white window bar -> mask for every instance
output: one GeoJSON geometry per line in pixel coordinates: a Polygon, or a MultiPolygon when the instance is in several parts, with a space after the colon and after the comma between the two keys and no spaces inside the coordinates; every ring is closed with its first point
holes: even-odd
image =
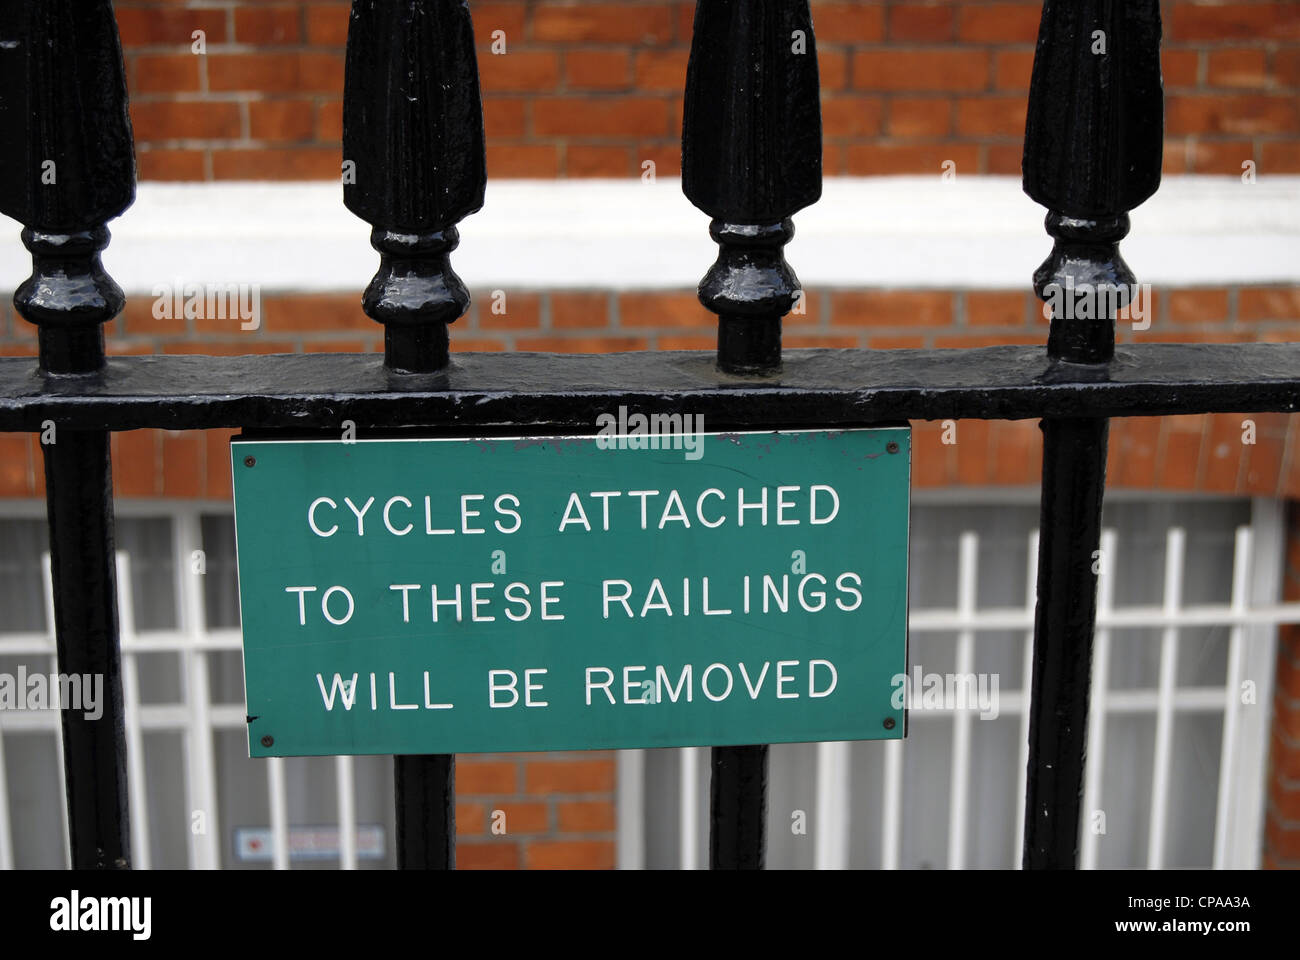
{"type": "MultiPolygon", "coordinates": [[[[1238,722],[1243,666],[1244,626],[1236,625],[1230,631],[1227,674],[1225,688],[1221,751],[1215,828],[1214,865],[1221,868],[1227,858],[1227,843],[1229,816],[1232,808],[1238,722]]],[[[1231,599],[1234,610],[1244,611],[1248,605],[1251,559],[1251,531],[1244,527],[1237,530],[1234,554],[1234,570],[1231,599]]]]}
{"type": "MultiPolygon", "coordinates": [[[[901,860],[901,840],[904,739],[893,739],[885,742],[884,755],[883,802],[881,830],[882,869],[895,870],[899,868],[901,860]]],[[[917,715],[909,711],[909,722],[917,715]]]]}
{"type": "MultiPolygon", "coordinates": [[[[42,574],[44,593],[47,633],[39,636],[39,647],[33,652],[48,654],[53,670],[57,670],[57,651],[55,637],[55,616],[52,581],[52,570],[51,555],[46,551],[42,556],[42,574]]],[[[56,712],[48,725],[53,728],[59,800],[66,803],[67,790],[63,740],[61,725],[61,714],[56,712]]],[[[59,816],[63,855],[65,869],[71,869],[70,827],[66,815],[59,816]]]]}
{"type": "Polygon", "coordinates": [[[121,663],[127,756],[127,768],[130,816],[134,827],[131,831],[131,853],[133,866],[138,869],[149,869],[151,865],[148,826],[149,822],[140,703],[137,659],[130,643],[136,634],[131,573],[129,557],[119,550],[115,555],[119,612],[119,635],[121,639],[121,663]]]}
{"type": "Polygon", "coordinates": [[[850,832],[850,742],[819,742],[817,746],[816,816],[814,828],[815,843],[814,862],[816,869],[847,869],[850,832]]]}
{"type": "MultiPolygon", "coordinates": [[[[1174,720],[1174,701],[1176,693],[1179,631],[1177,626],[1169,625],[1162,632],[1160,655],[1151,805],[1149,819],[1147,865],[1149,869],[1161,869],[1164,861],[1163,854],[1167,828],[1167,814],[1174,720]]],[[[1181,590],[1184,576],[1185,534],[1181,527],[1167,530],[1163,595],[1164,609],[1170,620],[1174,619],[1181,605],[1181,590]]]]}
{"type": "MultiPolygon", "coordinates": [[[[976,704],[967,702],[966,708],[953,710],[953,749],[951,763],[948,846],[948,869],[964,869],[966,858],[971,726],[976,704]]],[[[974,532],[964,532],[959,540],[957,616],[961,627],[957,641],[955,673],[962,685],[966,678],[973,678],[975,633],[972,627],[975,615],[979,540],[974,532]]]]}
{"type": "Polygon", "coordinates": [[[198,648],[197,642],[205,633],[207,621],[203,581],[197,576],[193,565],[196,554],[202,558],[206,572],[206,555],[196,553],[202,549],[201,519],[196,510],[185,510],[173,520],[174,583],[179,630],[187,643],[181,653],[182,698],[189,710],[185,730],[185,788],[189,818],[189,864],[193,869],[216,869],[220,867],[219,837],[220,821],[217,796],[210,698],[208,652],[198,648]],[[202,819],[202,830],[196,830],[195,816],[202,819]]]}
{"type": "MultiPolygon", "coordinates": [[[[1084,869],[1097,869],[1101,834],[1093,821],[1101,810],[1102,785],[1104,777],[1106,720],[1113,707],[1110,701],[1109,672],[1111,629],[1102,625],[1095,632],[1089,715],[1085,759],[1085,779],[1080,867],[1084,869]]],[[[1111,612],[1113,603],[1118,537],[1115,530],[1103,530],[1100,543],[1101,561],[1098,589],[1098,619],[1101,623],[1111,612]]],[[[1027,719],[1029,713],[1026,709],[1022,715],[1027,719]]]]}
{"type": "MultiPolygon", "coordinates": [[[[1023,849],[1025,829],[1025,806],[1024,799],[1027,795],[1029,748],[1029,710],[1020,711],[1019,749],[1017,769],[1018,773],[1016,796],[1020,801],[1015,805],[1016,817],[1012,840],[1012,863],[1014,869],[1023,869],[1023,849]]],[[[1025,604],[1027,609],[1035,609],[1037,594],[1037,561],[1039,538],[1039,530],[1033,530],[1028,539],[1025,604]]],[[[1029,703],[1032,691],[1033,653],[1034,630],[1025,630],[1022,663],[1022,697],[1025,704],[1029,703]]]]}
{"type": "MultiPolygon", "coordinates": [[[[1220,813],[1216,829],[1215,868],[1257,869],[1261,864],[1264,800],[1267,789],[1277,631],[1277,624],[1249,625],[1245,630],[1244,650],[1240,655],[1241,670],[1236,688],[1230,685],[1226,693],[1236,713],[1235,751],[1220,761],[1220,799],[1227,784],[1236,787],[1228,790],[1228,810],[1220,813]],[[1254,703],[1247,705],[1243,700],[1242,682],[1253,682],[1254,703]]],[[[1283,502],[1270,498],[1255,498],[1252,502],[1249,602],[1255,607],[1271,602],[1281,595],[1285,531],[1283,502]]]]}
{"type": "Polygon", "coordinates": [[[280,757],[272,757],[267,759],[268,797],[272,838],[272,864],[274,870],[286,870],[290,868],[287,792],[285,777],[285,759],[280,757]]]}
{"type": "Polygon", "coordinates": [[[689,747],[680,749],[679,757],[680,855],[680,869],[689,870],[698,869],[698,768],[700,748],[689,747]]]}
{"type": "Polygon", "coordinates": [[[616,752],[617,778],[617,861],[619,869],[638,870],[645,868],[645,750],[622,750],[616,752]]]}
{"type": "Polygon", "coordinates": [[[11,831],[12,823],[10,815],[8,800],[8,789],[3,738],[3,730],[0,730],[0,870],[10,870],[14,868],[14,862],[11,831]]]}
{"type": "Polygon", "coordinates": [[[340,868],[346,870],[357,870],[357,829],[355,807],[355,791],[354,760],[352,756],[336,756],[335,766],[340,868]]]}

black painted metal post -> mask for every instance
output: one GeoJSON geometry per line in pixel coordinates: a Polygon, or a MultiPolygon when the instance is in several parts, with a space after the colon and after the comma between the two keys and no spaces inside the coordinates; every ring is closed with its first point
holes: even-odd
{"type": "Polygon", "coordinates": [[[433,755],[399,755],[394,757],[396,812],[396,837],[399,868],[404,869],[452,869],[455,865],[455,756],[448,754],[433,755]]]}
{"type": "MultiPolygon", "coordinates": [[[[822,146],[817,58],[808,4],[802,0],[698,0],[684,103],[682,171],[684,192],[694,204],[713,218],[709,233],[720,246],[719,257],[699,286],[700,301],[719,317],[717,365],[727,373],[762,377],[781,367],[781,319],[800,301],[800,285],[781,250],[794,234],[790,216],[820,198],[822,146]]],[[[714,747],[712,751],[710,864],[713,869],[758,869],[764,866],[768,745],[714,747]]]]}
{"type": "Polygon", "coordinates": [[[472,23],[464,0],[413,0],[397,4],[384,0],[354,0],[348,37],[343,120],[343,199],[348,209],[373,226],[371,243],[381,254],[381,267],[363,295],[363,310],[385,328],[386,365],[395,372],[424,373],[440,370],[448,363],[448,325],[465,314],[470,296],[448,259],[458,242],[457,223],[482,207],[486,182],[483,119],[472,23]]]}
{"type": "MultiPolygon", "coordinates": [[[[482,110],[471,18],[464,0],[412,0],[400,4],[379,0],[353,0],[348,40],[343,121],[343,178],[345,206],[373,226],[370,242],[381,254],[381,266],[362,297],[363,310],[385,328],[385,366],[395,378],[438,373],[450,363],[448,325],[464,314],[471,298],[448,258],[458,242],[457,223],[483,205],[486,177],[482,110]]],[[[402,869],[450,869],[455,867],[454,755],[395,756],[397,859],[402,869]]]]}
{"type": "MultiPolygon", "coordinates": [[[[135,172],[121,53],[110,0],[50,0],[16,8],[0,27],[0,210],[26,225],[21,238],[33,256],[33,273],[16,290],[13,303],[21,316],[39,327],[38,375],[49,386],[95,380],[105,368],[103,326],[125,306],[123,292],[101,267],[100,254],[110,239],[104,223],[122,213],[134,200],[135,172]]],[[[103,714],[96,720],[64,703],[61,716],[72,867],[121,870],[130,867],[129,809],[116,599],[113,504],[108,432],[65,429],[49,420],[43,435],[58,672],[103,677],[103,714]]]]}
{"type": "MultiPolygon", "coordinates": [[[[1094,365],[1102,373],[1115,352],[1115,311],[1137,295],[1133,274],[1119,254],[1118,243],[1129,230],[1128,212],[1154,193],[1160,180],[1163,125],[1159,56],[1160,26],[1158,0],[1114,4],[1104,0],[1046,0],[1032,77],[1023,166],[1025,192],[1050,209],[1045,226],[1055,242],[1052,254],[1034,275],[1035,292],[1052,307],[1047,353],[1060,364],[1094,365]]],[[[1044,419],[1044,448],[1024,855],[1026,869],[1074,868],[1077,858],[1085,755],[1097,577],[1109,425],[1106,419],[1044,419]]]]}

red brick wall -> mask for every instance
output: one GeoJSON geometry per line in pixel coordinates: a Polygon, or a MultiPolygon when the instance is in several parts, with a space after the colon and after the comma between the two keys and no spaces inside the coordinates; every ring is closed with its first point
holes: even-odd
{"type": "MultiPolygon", "coordinates": [[[[700,305],[693,292],[507,292],[504,315],[492,314],[490,292],[476,290],[470,312],[452,327],[452,349],[581,352],[654,349],[712,349],[716,342],[716,318],[700,305]]],[[[1112,487],[1300,497],[1300,416],[1254,414],[1256,443],[1243,444],[1242,414],[1116,420],[1112,425],[1109,476],[1112,487]]],[[[809,293],[807,315],[787,317],[785,342],[788,347],[969,347],[1008,343],[1043,344],[1047,335],[1040,304],[1031,294],[1012,291],[928,291],[836,290],[809,293]]],[[[149,298],[132,298],[124,314],[108,325],[109,351],[116,354],[183,353],[220,354],[382,350],[382,329],[360,311],[358,294],[264,295],[260,330],[239,332],[237,321],[154,320],[149,298]]],[[[1118,326],[1120,341],[1207,342],[1300,341],[1300,287],[1156,290],[1149,331],[1135,332],[1123,321],[1118,326]]],[[[1034,422],[970,422],[960,423],[956,443],[944,444],[941,423],[915,423],[914,483],[919,487],[1037,485],[1041,438],[1034,422]]],[[[114,436],[117,495],[229,498],[230,476],[225,430],[207,434],[136,431],[114,436]]],[[[39,457],[34,437],[0,436],[0,497],[40,495],[39,457]]],[[[0,308],[0,355],[35,355],[35,329],[4,303],[0,308]]]]}
{"type": "MultiPolygon", "coordinates": [[[[335,0],[117,0],[116,7],[125,50],[142,179],[327,179],[339,176],[343,66],[349,4],[335,0]],[[190,53],[194,30],[205,30],[206,55],[190,53]]],[[[958,172],[1018,174],[1028,80],[1041,4],[1035,0],[933,0],[812,2],[822,77],[826,174],[936,173],[945,159],[955,161],[958,172]]],[[[682,94],[694,0],[473,0],[485,108],[489,174],[495,177],[636,176],[647,159],[662,175],[678,174],[682,94]],[[505,31],[506,54],[489,52],[494,30],[505,31]]],[[[1165,0],[1164,77],[1168,97],[1166,167],[1170,172],[1240,173],[1243,161],[1254,160],[1260,174],[1300,172],[1300,5],[1293,1],[1211,3],[1165,0]]]]}
{"type": "Polygon", "coordinates": [[[457,759],[457,864],[459,869],[609,869],[615,867],[615,759],[611,752],[463,756],[457,759]]]}

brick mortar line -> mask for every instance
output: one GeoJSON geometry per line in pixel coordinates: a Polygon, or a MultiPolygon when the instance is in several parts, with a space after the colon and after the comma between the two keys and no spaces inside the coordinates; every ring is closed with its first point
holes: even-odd
{"type": "Polygon", "coordinates": [[[1300,832],[1300,818],[1289,818],[1284,816],[1270,796],[1266,811],[1266,818],[1271,825],[1285,832],[1300,832]]]}
{"type": "Polygon", "coordinates": [[[1281,726],[1274,725],[1271,732],[1274,737],[1276,737],[1282,748],[1288,752],[1295,752],[1300,753],[1300,739],[1292,739],[1281,726]]]}
{"type": "Polygon", "coordinates": [[[270,103],[309,100],[319,103],[342,102],[342,92],[324,91],[315,89],[287,90],[259,90],[250,88],[246,90],[229,90],[207,91],[184,90],[172,92],[157,92],[133,94],[130,99],[132,104],[173,103],[179,105],[200,106],[208,104],[231,103],[270,103]]]}

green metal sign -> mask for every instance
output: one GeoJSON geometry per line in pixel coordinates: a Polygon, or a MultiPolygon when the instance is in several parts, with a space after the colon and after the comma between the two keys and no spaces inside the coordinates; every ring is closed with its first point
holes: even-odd
{"type": "Polygon", "coordinates": [[[906,659],[910,430],[899,427],[835,431],[646,436],[330,441],[236,441],[232,446],[250,755],[412,754],[656,747],[899,738],[904,712],[890,701],[906,659]]]}

